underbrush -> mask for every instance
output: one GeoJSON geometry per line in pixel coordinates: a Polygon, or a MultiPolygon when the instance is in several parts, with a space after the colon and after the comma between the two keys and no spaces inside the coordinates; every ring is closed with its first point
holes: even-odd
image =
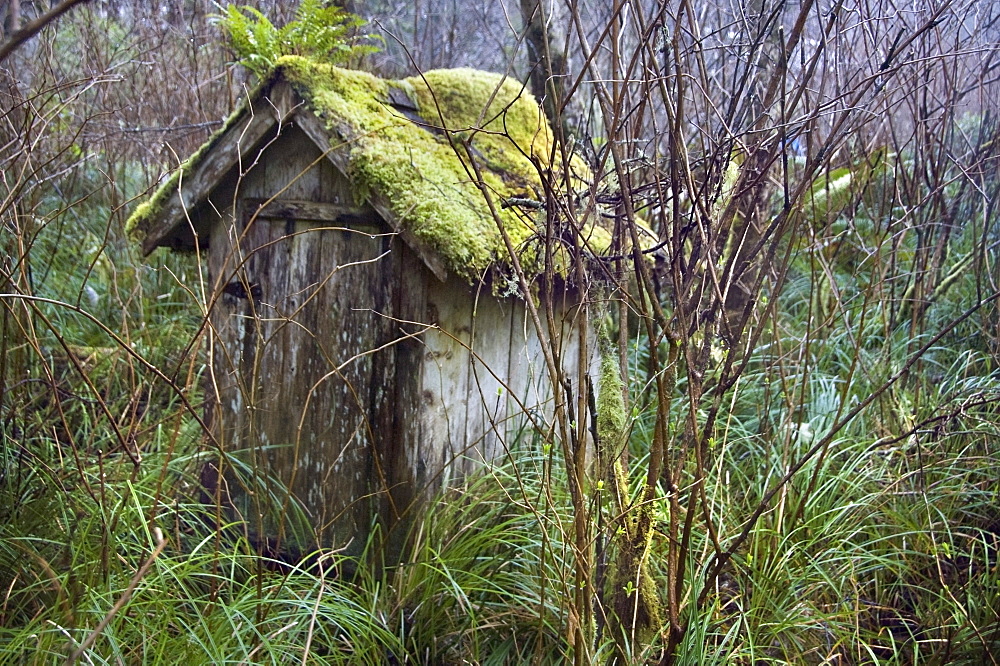
{"type": "MultiPolygon", "coordinates": [[[[6,387],[0,460],[0,662],[146,663],[559,664],[574,658],[575,518],[563,458],[536,432],[512,437],[505,457],[431,500],[408,537],[402,562],[388,561],[377,528],[359,557],[322,549],[293,562],[260,555],[246,525],[229,519],[205,491],[201,471],[219,456],[203,428],[198,313],[183,278],[192,267],[173,257],[155,270],[139,267],[127,246],[100,255],[108,270],[90,276],[56,262],[31,309],[33,326],[9,359],[19,359],[21,381],[6,387]],[[73,299],[97,282],[100,302],[115,302],[96,314],[73,299]]],[[[690,521],[660,482],[651,505],[654,527],[645,556],[659,603],[668,603],[670,524],[692,524],[684,555],[683,639],[677,647],[677,664],[990,664],[1000,643],[1000,496],[997,405],[1000,383],[988,336],[990,313],[952,325],[975,301],[972,276],[925,316],[925,334],[905,324],[889,329],[883,301],[844,301],[829,325],[816,326],[801,304],[811,299],[807,254],[780,310],[731,389],[700,466],[689,459],[676,486],[683,495],[702,483],[704,514],[690,521]],[[731,557],[716,577],[707,574],[720,553],[731,557]],[[854,418],[831,429],[874,394],[854,418]],[[893,379],[919,353],[909,373],[893,379]]],[[[670,627],[615,639],[605,604],[620,581],[614,570],[623,524],[606,489],[595,484],[588,498],[594,555],[595,659],[637,663],[658,661],[670,627]]],[[[646,364],[641,344],[632,347],[629,488],[642,488],[657,409],[645,393],[646,364]]],[[[684,423],[684,405],[677,401],[670,422],[684,423]]],[[[670,431],[672,451],[682,445],[683,430],[670,431]]]]}
{"type": "MultiPolygon", "coordinates": [[[[76,654],[85,663],[484,663],[562,663],[570,657],[568,603],[572,588],[572,509],[559,460],[525,437],[496,465],[434,499],[412,535],[402,564],[384,563],[377,535],[357,560],[332,551],[316,551],[297,564],[261,558],[236,524],[219,524],[217,508],[202,495],[198,473],[207,456],[194,420],[177,417],[174,425],[148,429],[139,465],[121,452],[80,457],[53,438],[22,442],[5,433],[1,556],[4,575],[0,646],[3,660],[54,663],[76,654]]],[[[1000,639],[1000,598],[997,434],[992,414],[971,408],[935,428],[896,440],[880,436],[874,419],[859,421],[804,467],[759,521],[700,606],[687,603],[688,631],[678,653],[679,663],[878,664],[987,663],[1000,639]]],[[[731,542],[763,494],[824,428],[824,413],[809,414],[791,433],[779,427],[769,436],[737,403],[713,451],[706,492],[721,544],[731,542]]],[[[713,550],[711,535],[695,531],[689,553],[690,582],[696,585],[713,550]]],[[[649,556],[655,581],[664,580],[666,533],[655,533],[649,556]]],[[[634,661],[655,659],[660,641],[635,645],[634,661]]],[[[837,383],[815,375],[810,388],[817,401],[837,383]]],[[[997,390],[995,376],[975,380],[977,393],[997,390]]],[[[662,496],[655,507],[665,521],[669,507],[662,496]]],[[[614,560],[606,549],[600,567],[614,560]]],[[[611,655],[610,642],[597,653],[611,655]]]]}
{"type": "MultiPolygon", "coordinates": [[[[623,379],[622,404],[594,416],[595,461],[569,461],[552,432],[584,434],[579,400],[552,409],[549,432],[510,436],[505,456],[422,505],[399,559],[376,528],[362,549],[260,554],[253,526],[235,519],[206,492],[203,471],[222,457],[242,480],[300,529],[307,513],[270,479],[254,479],[237,452],[216,451],[205,422],[207,276],[196,260],[172,254],[141,258],[124,222],[145,188],[207,137],[230,101],[244,96],[213,34],[142,38],[159,20],[139,11],[129,25],[106,4],[51,34],[17,61],[29,80],[0,85],[5,140],[0,148],[0,634],[0,663],[660,664],[996,664],[1000,659],[1000,394],[996,209],[998,128],[995,111],[993,8],[967,1],[900,13],[890,4],[810,9],[815,3],[780,3],[753,19],[745,6],[656,3],[655,14],[628,2],[565,43],[596,41],[574,88],[595,115],[563,149],[565,182],[558,184],[556,154],[545,167],[545,202],[522,197],[496,203],[530,208],[565,276],[495,273],[515,292],[521,279],[525,305],[573,273],[587,312],[617,354],[623,379]],[[614,224],[612,256],[598,256],[574,226],[592,214],[614,224]],[[188,94],[206,102],[179,114],[188,94]]],[[[439,131],[473,168],[480,128],[439,131]]],[[[551,118],[560,135],[579,119],[551,118]]],[[[553,383],[580,387],[553,366],[553,383]]]]}

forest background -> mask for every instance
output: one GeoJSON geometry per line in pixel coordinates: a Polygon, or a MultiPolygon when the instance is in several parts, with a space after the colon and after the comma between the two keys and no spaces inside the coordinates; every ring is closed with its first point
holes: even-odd
{"type": "MultiPolygon", "coordinates": [[[[226,8],[206,0],[61,2],[0,1],[0,165],[0,655],[20,663],[330,663],[995,664],[1000,657],[1000,490],[997,175],[999,5],[995,2],[862,0],[628,1],[348,2],[346,9],[366,19],[341,37],[378,48],[338,52],[341,63],[394,78],[440,67],[472,66],[516,77],[540,100],[562,147],[558,163],[587,162],[587,186],[544,172],[546,224],[563,229],[576,277],[608,335],[601,395],[616,399],[599,407],[593,466],[571,445],[588,426],[557,407],[547,428],[521,435],[505,461],[432,501],[401,565],[384,564],[376,542],[349,568],[337,551],[320,551],[298,564],[268,562],[200,491],[199,470],[216,452],[201,426],[205,300],[192,257],[159,252],[143,259],[124,222],[137,203],[220,125],[252,86],[255,66],[232,49],[226,8]],[[572,231],[598,208],[614,221],[615,252],[596,262],[572,231]],[[655,248],[638,240],[644,228],[656,234],[655,248]],[[44,23],[30,38],[18,29],[44,23]]],[[[252,4],[276,26],[321,15],[323,5],[262,0],[252,4]]]]}

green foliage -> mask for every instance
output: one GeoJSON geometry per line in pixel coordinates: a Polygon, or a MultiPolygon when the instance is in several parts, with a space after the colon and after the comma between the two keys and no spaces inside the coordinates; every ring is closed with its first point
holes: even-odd
{"type": "MultiPolygon", "coordinates": [[[[653,520],[641,543],[653,594],[669,612],[668,589],[681,565],[679,616],[684,625],[675,662],[690,664],[988,664],[1000,642],[1000,447],[1000,377],[995,308],[970,312],[990,290],[996,242],[993,169],[967,180],[958,169],[929,175],[919,156],[902,149],[874,166],[863,155],[811,183],[783,289],[758,294],[771,307],[755,324],[755,345],[725,351],[747,365],[742,377],[710,400],[686,402],[696,381],[711,391],[719,385],[717,364],[696,378],[681,372],[666,404],[650,402],[651,353],[667,358],[665,343],[634,342],[628,379],[629,410],[620,401],[616,358],[606,355],[597,431],[610,440],[630,436],[626,498],[632,517],[611,505],[609,488],[595,484],[585,528],[596,555],[588,603],[606,613],[604,591],[637,591],[615,571],[635,515],[653,520]],[[653,480],[651,496],[640,497],[655,437],[665,440],[675,478],[653,480]],[[718,578],[708,578],[708,563],[719,550],[733,554],[718,578]],[[834,434],[837,418],[875,396],[855,418],[834,434]],[[696,433],[716,406],[720,414],[703,443],[696,433]],[[763,502],[766,508],[741,542],[746,521],[763,502]],[[802,468],[768,497],[798,462],[802,468]],[[906,366],[910,372],[884,388],[906,366]]],[[[5,298],[3,306],[25,312],[16,351],[29,359],[0,406],[0,663],[57,663],[94,638],[80,658],[83,663],[567,663],[574,655],[577,520],[566,469],[551,438],[536,446],[529,433],[509,440],[508,457],[432,500],[410,537],[402,564],[385,566],[378,533],[356,559],[323,549],[292,563],[261,557],[246,537],[247,525],[219,520],[220,507],[202,494],[201,467],[215,457],[200,423],[202,362],[195,341],[203,318],[198,265],[172,254],[143,262],[125,236],[117,210],[141,188],[130,176],[140,165],[101,163],[101,151],[69,141],[50,162],[56,178],[8,198],[0,233],[5,248],[26,248],[19,258],[33,302],[5,298]]],[[[658,661],[670,626],[612,636],[615,626],[599,615],[591,649],[597,660],[658,661]]],[[[261,44],[281,32],[250,10],[236,10],[248,44],[261,44]]],[[[443,117],[456,130],[478,123],[481,109],[465,107],[443,117]]],[[[285,509],[285,492],[244,470],[246,481],[267,490],[274,510],[285,509]]],[[[717,193],[720,207],[730,199],[740,170],[732,159],[717,193]]],[[[369,77],[353,74],[339,84],[371,92],[369,77]]],[[[962,133],[983,135],[984,118],[964,118],[962,133]]],[[[457,84],[429,76],[445,100],[457,84]]],[[[73,113],[49,114],[61,132],[73,113]]],[[[962,145],[952,142],[946,153],[962,157],[962,145]]],[[[383,122],[374,110],[358,122],[383,122]]],[[[484,158],[497,159],[479,135],[484,158]]]]}
{"type": "MultiPolygon", "coordinates": [[[[502,464],[433,500],[425,520],[416,528],[406,561],[380,575],[378,531],[357,561],[332,551],[316,551],[297,565],[261,557],[243,537],[240,523],[216,526],[217,506],[201,501],[197,472],[207,457],[199,451],[197,431],[186,420],[176,434],[162,428],[146,442],[145,459],[136,474],[126,456],[114,455],[60,463],[56,442],[32,444],[31,476],[22,478],[20,498],[3,497],[12,510],[0,526],[0,569],[6,594],[0,624],[0,662],[41,657],[43,661],[65,659],[108,616],[111,620],[82,657],[84,663],[223,663],[236,659],[260,664],[317,659],[329,664],[448,663],[471,659],[478,663],[523,663],[538,654],[538,663],[556,664],[565,662],[565,619],[560,609],[565,590],[566,553],[558,526],[570,519],[567,499],[555,492],[548,502],[538,503],[552,474],[564,475],[536,452],[522,449],[513,463],[502,464]],[[157,528],[164,533],[165,548],[158,550],[157,528]],[[511,489],[519,487],[520,500],[511,502],[511,489]],[[152,564],[142,576],[136,573],[147,560],[152,564]]],[[[16,461],[6,460],[8,474],[16,461]]]]}
{"type": "Polygon", "coordinates": [[[220,22],[240,63],[262,78],[271,71],[282,56],[299,55],[319,63],[341,64],[376,50],[373,45],[360,43],[371,38],[358,32],[365,23],[362,19],[322,0],[302,0],[296,11],[296,18],[279,28],[257,9],[245,6],[228,5],[224,16],[220,17],[220,22]]]}
{"type": "Polygon", "coordinates": [[[814,179],[805,194],[803,205],[806,218],[810,221],[814,229],[819,229],[829,224],[859,200],[875,180],[879,178],[886,168],[887,152],[886,148],[880,148],[865,156],[857,163],[830,170],[814,179]]]}
{"type": "Polygon", "coordinates": [[[416,663],[470,663],[499,664],[527,663],[558,664],[567,662],[565,599],[570,594],[564,526],[572,521],[569,498],[551,485],[553,479],[565,478],[565,470],[523,440],[516,445],[509,458],[435,499],[429,512],[411,537],[410,555],[389,577],[397,621],[410,654],[419,656],[416,663]]]}
{"type": "MultiPolygon", "coordinates": [[[[0,661],[13,662],[30,657],[44,662],[64,658],[80,646],[105,617],[111,620],[82,657],[84,663],[226,663],[238,655],[254,663],[282,663],[320,652],[330,664],[383,664],[388,653],[404,654],[400,643],[374,610],[378,591],[331,574],[344,563],[336,553],[319,553],[309,564],[293,567],[261,559],[234,525],[215,527],[215,506],[198,501],[198,480],[190,476],[205,458],[185,454],[197,446],[189,431],[169,450],[167,437],[151,443],[145,463],[135,477],[115,457],[88,463],[80,480],[92,484],[90,493],[82,484],[36,487],[36,497],[0,529],[0,555],[7,593],[0,639],[0,661]],[[163,531],[166,548],[158,551],[157,530],[163,531]],[[136,572],[148,560],[152,564],[142,577],[136,572]],[[124,599],[122,610],[115,615],[111,608],[124,599]]],[[[76,474],[68,467],[59,473],[76,474]]]]}

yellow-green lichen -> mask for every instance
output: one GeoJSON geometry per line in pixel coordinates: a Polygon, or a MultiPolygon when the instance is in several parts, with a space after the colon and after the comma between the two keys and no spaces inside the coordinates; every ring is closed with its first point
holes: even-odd
{"type": "Polygon", "coordinates": [[[620,516],[620,529],[615,531],[614,572],[612,577],[610,630],[625,642],[635,628],[644,640],[650,639],[662,622],[656,585],[649,570],[648,558],[653,534],[651,504],[631,505],[628,478],[620,458],[627,444],[629,419],[624,402],[624,384],[619,360],[610,340],[606,326],[600,326],[598,336],[600,359],[599,391],[596,402],[596,415],[598,439],[598,456],[602,481],[612,489],[614,505],[612,513],[620,516]]]}
{"type": "Polygon", "coordinates": [[[465,68],[432,71],[405,81],[413,87],[422,117],[429,122],[468,136],[476,154],[490,171],[501,175],[511,189],[521,188],[528,194],[540,186],[537,168],[528,160],[536,158],[543,168],[549,166],[553,138],[542,111],[534,100],[516,80],[485,72],[465,68]]]}
{"type": "MultiPolygon", "coordinates": [[[[602,457],[608,456],[609,460],[620,453],[627,434],[626,430],[628,419],[623,396],[624,388],[619,361],[610,344],[606,330],[602,329],[600,335],[600,370],[596,408],[597,430],[601,449],[600,453],[602,457]]],[[[602,463],[609,462],[602,459],[602,463]]]]}
{"type": "Polygon", "coordinates": [[[167,200],[177,189],[184,166],[183,163],[178,169],[174,170],[166,180],[161,184],[150,198],[136,207],[125,223],[125,232],[130,237],[138,239],[146,233],[150,222],[160,210],[167,200]]]}
{"type": "Polygon", "coordinates": [[[349,150],[351,177],[361,196],[374,192],[390,206],[398,224],[443,257],[449,269],[472,280],[493,263],[509,261],[502,238],[481,190],[477,186],[471,160],[477,160],[484,183],[494,200],[504,227],[515,245],[521,246],[534,232],[534,226],[514,209],[500,209],[500,201],[512,196],[536,197],[541,186],[537,171],[524,153],[540,155],[551,148],[551,134],[539,115],[537,104],[512,81],[503,81],[501,76],[472,70],[437,70],[399,82],[387,82],[365,73],[316,64],[300,58],[284,58],[280,63],[288,78],[331,132],[335,149],[349,150]],[[388,103],[390,84],[409,95],[424,123],[413,122],[388,103]]]}
{"type": "MultiPolygon", "coordinates": [[[[478,278],[491,266],[511,261],[493,213],[476,181],[478,173],[504,229],[529,271],[540,270],[540,242],[532,242],[543,223],[516,207],[501,206],[509,198],[544,199],[538,168],[548,168],[553,150],[553,136],[537,103],[516,80],[470,69],[437,70],[399,81],[385,81],[365,72],[341,69],[296,56],[280,58],[271,82],[283,76],[330,131],[331,150],[347,153],[348,173],[360,202],[372,196],[392,211],[392,224],[441,257],[448,269],[471,281],[478,278]],[[390,101],[405,95],[411,108],[396,108],[390,101]]],[[[147,203],[137,208],[128,221],[130,231],[145,232],[179,184],[179,179],[211,149],[214,138],[181,166],[147,203]]],[[[610,235],[603,229],[588,230],[590,249],[600,252],[610,246],[610,235]]],[[[216,137],[246,112],[238,111],[216,137]]]]}
{"type": "Polygon", "coordinates": [[[150,218],[160,207],[155,200],[155,193],[154,196],[138,205],[127,219],[125,225],[125,231],[128,236],[136,240],[140,240],[139,235],[145,231],[150,218]]]}

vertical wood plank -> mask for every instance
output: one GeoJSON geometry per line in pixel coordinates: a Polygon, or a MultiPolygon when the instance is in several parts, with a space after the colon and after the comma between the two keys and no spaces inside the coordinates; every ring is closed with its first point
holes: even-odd
{"type": "Polygon", "coordinates": [[[429,282],[427,290],[427,321],[437,325],[440,330],[429,330],[424,337],[424,346],[421,426],[423,439],[419,460],[431,473],[428,479],[428,489],[449,484],[455,471],[455,462],[462,456],[466,455],[465,428],[469,398],[469,348],[471,333],[471,312],[468,288],[457,279],[450,279],[444,283],[434,280],[429,282]]]}
{"type": "Polygon", "coordinates": [[[461,468],[462,473],[468,474],[484,464],[490,463],[505,453],[507,405],[507,388],[511,342],[510,320],[514,305],[512,301],[495,299],[487,286],[474,290],[472,304],[473,310],[468,388],[469,397],[465,438],[469,451],[461,468]]]}
{"type": "MultiPolygon", "coordinates": [[[[524,304],[519,302],[512,318],[509,370],[512,384],[512,394],[508,406],[511,416],[509,420],[513,431],[524,436],[531,436],[531,430],[538,424],[547,427],[551,422],[552,407],[549,403],[551,395],[541,342],[524,304]],[[534,418],[534,422],[524,413],[527,409],[534,418]]],[[[542,325],[547,327],[543,318],[542,325]]]]}

